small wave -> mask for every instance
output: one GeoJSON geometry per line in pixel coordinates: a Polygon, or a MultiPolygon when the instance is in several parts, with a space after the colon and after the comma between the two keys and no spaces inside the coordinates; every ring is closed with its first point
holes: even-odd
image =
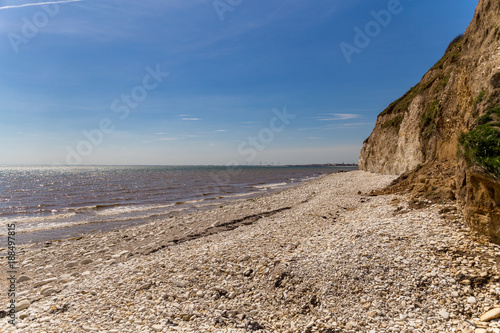
{"type": "Polygon", "coordinates": [[[4,218],[0,218],[0,223],[38,223],[46,221],[67,219],[74,216],[75,214],[73,211],[72,213],[60,214],[32,217],[26,217],[4,218]]]}
{"type": "MultiPolygon", "coordinates": [[[[82,221],[80,222],[51,222],[40,224],[36,224],[32,226],[29,226],[25,228],[21,227],[16,227],[16,233],[26,233],[58,229],[69,227],[75,227],[88,224],[104,222],[102,221],[82,221]]],[[[0,233],[0,237],[6,235],[6,233],[0,233]]],[[[104,221],[107,222],[113,222],[111,221],[104,221]]],[[[122,221],[124,220],[119,220],[122,221]]]]}
{"type": "Polygon", "coordinates": [[[278,183],[262,185],[257,185],[251,187],[262,190],[271,189],[281,187],[287,185],[287,183],[285,182],[281,183],[278,183]]]}
{"type": "Polygon", "coordinates": [[[129,206],[119,205],[114,205],[117,207],[112,208],[108,208],[97,212],[97,215],[104,216],[133,213],[138,212],[156,209],[160,209],[169,208],[175,205],[173,204],[168,204],[166,205],[141,205],[135,206],[127,205],[129,206]]]}
{"type": "Polygon", "coordinates": [[[228,199],[233,198],[244,197],[256,194],[257,193],[259,192],[255,191],[254,192],[242,193],[229,195],[223,196],[219,196],[216,198],[210,198],[206,199],[207,201],[210,200],[223,199],[230,198],[228,199]]]}
{"type": "MultiPolygon", "coordinates": [[[[162,214],[154,213],[137,217],[120,218],[114,219],[99,220],[77,221],[73,221],[69,222],[61,221],[59,222],[53,221],[45,223],[38,223],[31,225],[16,227],[16,233],[26,233],[65,228],[77,227],[79,226],[93,224],[116,224],[125,223],[144,220],[149,221],[154,218],[158,218],[165,217],[174,212],[169,212],[167,215],[166,213],[162,214]]],[[[4,236],[8,233],[4,232],[0,232],[0,237],[4,236]]],[[[176,212],[181,212],[185,210],[184,209],[173,211],[176,212]]],[[[41,222],[39,221],[30,221],[33,222],[41,222]]]]}
{"type": "Polygon", "coordinates": [[[98,206],[96,205],[90,205],[92,206],[88,206],[76,207],[68,208],[68,212],[80,213],[83,212],[97,209],[98,206]]]}
{"type": "Polygon", "coordinates": [[[151,205],[121,206],[113,208],[110,208],[97,212],[97,215],[102,216],[107,216],[123,214],[135,213],[143,211],[146,212],[146,211],[167,209],[171,208],[175,206],[184,205],[196,204],[205,201],[203,200],[192,200],[182,201],[175,201],[177,202],[161,205],[151,205]]]}
{"type": "Polygon", "coordinates": [[[116,203],[114,204],[100,204],[96,205],[96,209],[101,210],[107,209],[111,207],[123,206],[121,205],[123,204],[116,203]]]}

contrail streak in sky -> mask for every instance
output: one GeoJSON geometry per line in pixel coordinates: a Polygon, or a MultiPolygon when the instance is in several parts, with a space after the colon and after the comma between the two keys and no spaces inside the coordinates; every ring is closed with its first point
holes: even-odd
{"type": "Polygon", "coordinates": [[[0,10],[7,9],[18,8],[30,6],[36,6],[50,4],[55,4],[73,2],[79,2],[83,0],[63,0],[61,1],[42,2],[36,3],[30,3],[26,4],[14,5],[0,7],[0,10]]]}

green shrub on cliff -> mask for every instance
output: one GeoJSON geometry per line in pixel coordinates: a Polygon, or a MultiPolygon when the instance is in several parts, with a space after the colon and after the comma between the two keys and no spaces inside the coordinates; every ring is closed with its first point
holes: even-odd
{"type": "Polygon", "coordinates": [[[450,43],[447,48],[445,53],[451,50],[452,50],[455,45],[456,44],[462,40],[464,36],[464,34],[460,34],[454,38],[450,43]]]}
{"type": "Polygon", "coordinates": [[[456,63],[460,58],[462,50],[463,42],[463,35],[459,35],[451,42],[446,51],[444,56],[431,68],[432,70],[441,69],[444,67],[445,63],[456,63]]]}
{"type": "Polygon", "coordinates": [[[395,128],[398,133],[403,120],[403,116],[402,115],[398,115],[388,120],[382,124],[382,128],[391,128],[389,127],[395,128]]]}
{"type": "Polygon", "coordinates": [[[475,164],[481,167],[486,171],[499,179],[500,177],[500,104],[488,110],[486,114],[476,120],[474,129],[467,133],[463,133],[460,138],[460,143],[463,148],[463,155],[469,163],[475,164]]]}
{"type": "Polygon", "coordinates": [[[426,138],[432,135],[436,127],[436,123],[437,119],[441,114],[442,110],[442,106],[440,101],[437,98],[433,103],[429,104],[426,109],[422,116],[421,120],[420,125],[421,132],[423,137],[426,138]]]}
{"type": "Polygon", "coordinates": [[[485,96],[485,90],[482,90],[478,95],[474,101],[474,106],[476,106],[483,101],[483,100],[485,96]]]}

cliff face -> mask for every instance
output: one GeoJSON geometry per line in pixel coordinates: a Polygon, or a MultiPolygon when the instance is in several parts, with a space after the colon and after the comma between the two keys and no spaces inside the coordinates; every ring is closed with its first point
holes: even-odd
{"type": "Polygon", "coordinates": [[[424,195],[439,192],[448,193],[449,198],[455,197],[463,204],[466,217],[470,225],[500,244],[500,147],[500,0],[480,0],[473,19],[463,36],[455,39],[449,46],[444,56],[427,72],[419,83],[391,105],[378,116],[375,128],[370,136],[364,143],[360,154],[359,165],[361,169],[377,173],[405,175],[399,187],[424,195]]]}

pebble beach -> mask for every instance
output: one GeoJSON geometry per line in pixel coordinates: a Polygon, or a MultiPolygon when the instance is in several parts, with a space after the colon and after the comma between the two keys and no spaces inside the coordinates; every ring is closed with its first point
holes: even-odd
{"type": "MultiPolygon", "coordinates": [[[[416,200],[404,195],[369,195],[373,191],[389,185],[396,177],[359,171],[332,174],[274,194],[229,202],[212,209],[178,215],[131,228],[51,242],[44,245],[25,245],[17,248],[16,315],[15,326],[9,324],[7,317],[0,319],[0,332],[90,332],[113,333],[159,332],[435,332],[500,333],[500,274],[498,270],[500,247],[473,234],[467,226],[455,202],[434,203],[416,200]]],[[[8,305],[6,256],[0,274],[2,289],[0,299],[3,309],[8,305]]]]}

